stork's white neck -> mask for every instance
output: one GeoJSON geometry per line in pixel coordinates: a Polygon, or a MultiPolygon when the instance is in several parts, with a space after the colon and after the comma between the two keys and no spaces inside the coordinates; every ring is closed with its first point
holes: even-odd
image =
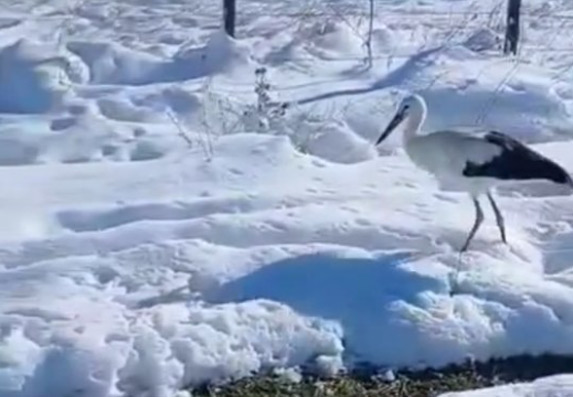
{"type": "Polygon", "coordinates": [[[425,109],[421,109],[420,111],[412,111],[408,116],[405,125],[403,139],[405,144],[411,140],[411,139],[416,137],[420,131],[422,125],[426,118],[425,109]]]}

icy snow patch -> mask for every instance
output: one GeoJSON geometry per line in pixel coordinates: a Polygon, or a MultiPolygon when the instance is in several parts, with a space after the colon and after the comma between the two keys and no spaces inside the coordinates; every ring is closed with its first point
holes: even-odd
{"type": "Polygon", "coordinates": [[[519,383],[489,388],[480,390],[456,393],[448,393],[442,394],[438,397],[529,397],[533,396],[538,397],[573,397],[573,376],[569,375],[557,375],[555,376],[541,378],[529,383],[519,383]]]}

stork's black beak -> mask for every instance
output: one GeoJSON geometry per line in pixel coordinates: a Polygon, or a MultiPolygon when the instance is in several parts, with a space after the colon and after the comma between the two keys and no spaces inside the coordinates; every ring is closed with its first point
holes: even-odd
{"type": "Polygon", "coordinates": [[[405,110],[400,110],[402,111],[397,112],[377,141],[375,145],[379,145],[383,140],[387,138],[390,134],[404,119],[406,114],[405,110]]]}

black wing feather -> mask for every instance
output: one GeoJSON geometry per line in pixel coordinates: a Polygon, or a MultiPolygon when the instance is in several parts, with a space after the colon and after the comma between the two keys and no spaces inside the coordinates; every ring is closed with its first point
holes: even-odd
{"type": "Polygon", "coordinates": [[[507,180],[524,180],[543,179],[552,181],[561,184],[568,184],[573,186],[573,182],[569,174],[560,166],[551,160],[534,151],[515,139],[505,134],[495,131],[491,131],[485,135],[484,140],[501,148],[501,154],[495,157],[490,161],[485,163],[479,164],[467,162],[463,172],[464,176],[469,177],[489,177],[507,180]]]}

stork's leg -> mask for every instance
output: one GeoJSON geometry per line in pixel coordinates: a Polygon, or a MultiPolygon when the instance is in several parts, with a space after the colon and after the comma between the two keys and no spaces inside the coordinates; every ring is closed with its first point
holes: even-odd
{"type": "Polygon", "coordinates": [[[504,244],[507,244],[505,228],[504,219],[500,211],[491,194],[492,193],[488,193],[487,195],[496,217],[496,222],[500,231],[501,237],[502,240],[504,244]]]}
{"type": "Polygon", "coordinates": [[[475,222],[471,230],[465,243],[460,251],[462,253],[467,250],[468,247],[472,239],[476,233],[484,219],[484,217],[482,209],[478,200],[476,197],[472,197],[472,199],[474,203],[476,211],[476,217],[475,222]]]}

